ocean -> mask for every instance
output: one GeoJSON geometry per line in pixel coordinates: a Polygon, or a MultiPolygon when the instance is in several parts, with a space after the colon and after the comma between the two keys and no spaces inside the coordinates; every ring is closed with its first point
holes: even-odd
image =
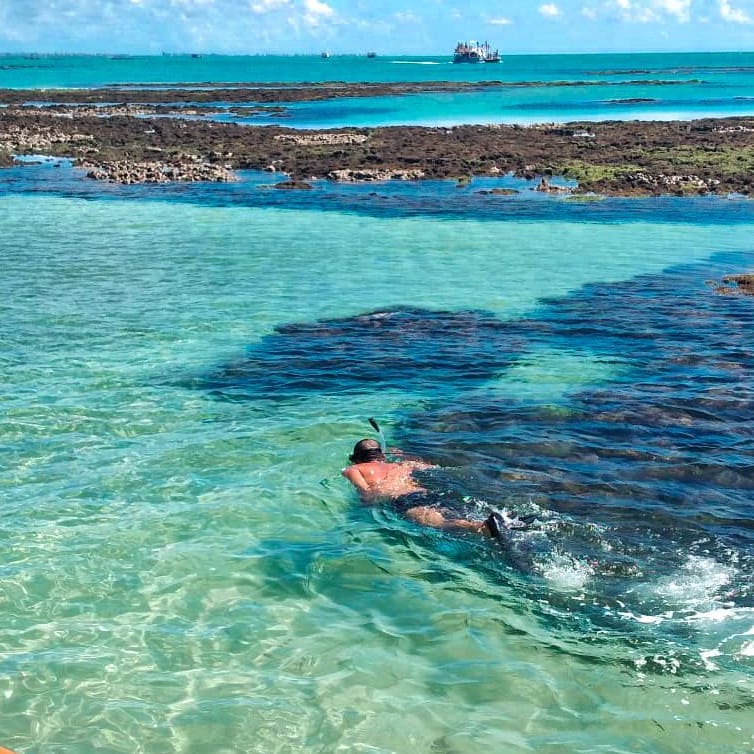
{"type": "Polygon", "coordinates": [[[302,82],[400,82],[447,81],[456,83],[499,82],[499,86],[485,87],[471,91],[418,93],[402,97],[370,97],[318,102],[290,103],[285,114],[268,113],[241,114],[228,111],[220,119],[257,125],[278,124],[300,128],[336,128],[345,125],[372,127],[401,124],[450,126],[465,123],[532,123],[586,120],[682,120],[712,116],[725,117],[750,115],[754,109],[754,53],[531,55],[504,56],[500,64],[452,64],[452,56],[407,57],[340,55],[327,58],[304,56],[253,56],[249,57],[203,56],[0,56],[0,88],[81,88],[136,84],[158,86],[229,83],[286,84],[302,82]]]}
{"type": "MultiPolygon", "coordinates": [[[[25,754],[350,752],[628,754],[725,754],[754,751],[754,429],[754,301],[714,289],[725,275],[753,269],[754,205],[741,197],[578,200],[535,193],[528,182],[512,178],[341,186],[316,181],[311,192],[269,191],[270,175],[243,171],[235,185],[115,186],[88,181],[65,161],[39,159],[1,171],[0,528],[0,744],[25,754]],[[481,520],[492,507],[530,515],[535,523],[500,542],[417,527],[387,506],[364,506],[340,473],[356,440],[375,436],[367,418],[377,417],[391,445],[434,464],[421,478],[442,507],[481,520]],[[512,197],[486,193],[494,186],[518,188],[512,197]]],[[[0,87],[93,86],[105,83],[348,80],[434,80],[490,75],[489,66],[444,66],[443,59],[115,58],[2,58],[0,87]]],[[[519,80],[688,78],[697,83],[649,86],[685,93],[677,118],[752,110],[743,97],[754,67],[749,54],[505,57],[493,75],[519,80]]],[[[585,86],[522,89],[547,121],[586,117],[585,86]]],[[[446,97],[387,101],[383,122],[442,122],[448,112],[446,97]]],[[[495,121],[482,93],[453,94],[459,116],[495,121]]],[[[370,102],[320,104],[332,124],[355,125],[370,102]]],[[[595,112],[621,117],[624,110],[602,103],[595,112]]]]}

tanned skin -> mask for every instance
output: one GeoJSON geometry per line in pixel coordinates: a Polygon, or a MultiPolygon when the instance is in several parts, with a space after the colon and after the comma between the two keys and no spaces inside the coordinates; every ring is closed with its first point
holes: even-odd
{"type": "MultiPolygon", "coordinates": [[[[380,452],[380,458],[354,463],[342,470],[342,474],[358,491],[363,500],[368,503],[374,503],[386,499],[394,499],[414,493],[427,491],[413,477],[413,471],[432,468],[430,464],[417,461],[388,462],[380,452]]],[[[443,529],[468,530],[489,535],[488,527],[482,522],[463,519],[450,519],[445,517],[442,512],[431,506],[417,505],[406,510],[405,514],[408,519],[422,525],[443,529]]],[[[358,461],[358,455],[356,449],[353,458],[358,461]]]]}

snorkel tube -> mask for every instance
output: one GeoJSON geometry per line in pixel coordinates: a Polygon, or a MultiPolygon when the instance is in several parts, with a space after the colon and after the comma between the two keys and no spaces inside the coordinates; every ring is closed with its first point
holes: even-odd
{"type": "Polygon", "coordinates": [[[377,433],[379,438],[380,446],[383,455],[386,455],[387,450],[385,437],[383,432],[376,420],[372,416],[368,420],[370,424],[375,430],[377,433]]]}

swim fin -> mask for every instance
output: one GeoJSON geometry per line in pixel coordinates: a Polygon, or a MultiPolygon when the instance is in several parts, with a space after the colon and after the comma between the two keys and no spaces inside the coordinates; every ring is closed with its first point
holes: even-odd
{"type": "Polygon", "coordinates": [[[536,519],[536,515],[530,515],[521,517],[514,511],[509,515],[493,510],[484,522],[493,538],[499,538],[503,532],[507,532],[513,529],[524,529],[529,527],[536,519]]]}
{"type": "Polygon", "coordinates": [[[503,517],[495,511],[492,511],[488,517],[484,522],[492,538],[497,538],[499,539],[506,527],[503,517]]]}

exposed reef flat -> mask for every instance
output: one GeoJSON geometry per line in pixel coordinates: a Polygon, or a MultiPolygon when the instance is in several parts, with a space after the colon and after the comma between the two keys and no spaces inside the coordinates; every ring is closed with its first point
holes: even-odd
{"type": "MultiPolygon", "coordinates": [[[[197,116],[194,102],[228,102],[229,93],[244,90],[205,88],[194,83],[193,88],[145,89],[136,88],[48,91],[0,90],[0,158],[0,166],[11,164],[13,155],[42,153],[70,157],[100,180],[137,182],[152,180],[232,180],[235,169],[258,169],[284,173],[302,184],[310,179],[359,180],[458,178],[514,173],[524,177],[565,176],[578,182],[577,192],[632,196],[650,195],[751,194],[754,189],[754,118],[707,119],[678,122],[581,122],[527,126],[491,126],[346,128],[304,132],[277,126],[251,126],[213,121],[197,116]],[[128,164],[139,165],[138,170],[128,170],[128,164]]],[[[352,96],[355,91],[371,97],[377,91],[419,91],[430,87],[460,89],[461,85],[440,82],[428,85],[328,85],[254,89],[255,96],[264,90],[276,108],[295,91],[313,96],[352,96]]],[[[250,103],[248,87],[236,102],[250,103]]]]}
{"type": "Polygon", "coordinates": [[[270,103],[316,101],[340,98],[394,96],[426,92],[458,92],[505,88],[605,87],[635,84],[642,86],[700,84],[698,79],[679,80],[673,79],[642,80],[527,81],[507,82],[496,80],[473,82],[430,81],[426,82],[372,82],[352,83],[335,81],[311,83],[251,83],[183,82],[157,86],[150,84],[115,85],[88,89],[50,89],[40,90],[0,89],[0,104],[15,105],[37,102],[64,104],[132,103],[178,103],[182,102],[201,103],[270,103]]]}

